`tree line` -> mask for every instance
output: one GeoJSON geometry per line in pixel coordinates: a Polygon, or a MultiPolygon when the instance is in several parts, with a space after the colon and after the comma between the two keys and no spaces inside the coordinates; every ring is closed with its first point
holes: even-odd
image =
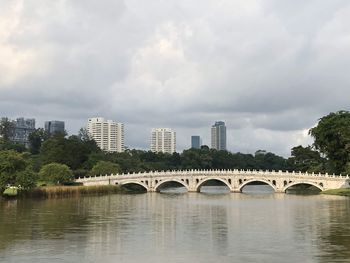
{"type": "Polygon", "coordinates": [[[31,188],[39,184],[60,184],[70,182],[75,178],[91,175],[118,173],[144,172],[158,170],[201,169],[256,169],[330,173],[350,173],[350,113],[346,111],[337,111],[321,118],[316,126],[308,131],[314,140],[314,144],[306,147],[299,145],[291,149],[291,157],[285,158],[270,152],[258,151],[254,154],[233,153],[226,151],[218,151],[202,145],[201,149],[189,149],[179,153],[168,154],[134,149],[119,153],[109,153],[100,150],[94,141],[88,135],[85,129],[81,129],[78,135],[56,134],[52,135],[48,134],[41,128],[37,129],[29,135],[30,145],[28,149],[19,144],[14,144],[9,140],[12,131],[8,119],[3,119],[0,123],[0,191],[8,185],[15,185],[24,188],[31,188]]]}

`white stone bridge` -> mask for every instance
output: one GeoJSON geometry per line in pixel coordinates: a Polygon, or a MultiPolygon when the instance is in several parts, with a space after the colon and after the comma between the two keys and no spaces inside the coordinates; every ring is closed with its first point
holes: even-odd
{"type": "Polygon", "coordinates": [[[350,187],[350,181],[348,175],[344,176],[331,175],[327,174],[321,174],[294,172],[251,170],[236,170],[190,170],[150,172],[128,174],[106,175],[87,177],[77,179],[75,181],[87,186],[100,185],[119,185],[123,186],[132,185],[137,185],[141,186],[146,190],[150,192],[158,192],[166,184],[172,182],[176,182],[186,188],[188,192],[199,192],[201,187],[210,181],[219,181],[226,185],[232,192],[241,192],[244,186],[250,183],[257,182],[268,184],[273,188],[275,192],[280,192],[285,193],[288,188],[298,185],[303,184],[315,186],[322,191],[330,189],[345,188],[350,187]]]}

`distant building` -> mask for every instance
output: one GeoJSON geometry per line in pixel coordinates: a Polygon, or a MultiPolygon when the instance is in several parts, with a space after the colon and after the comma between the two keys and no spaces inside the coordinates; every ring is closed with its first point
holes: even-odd
{"type": "Polygon", "coordinates": [[[53,134],[62,133],[62,135],[65,131],[65,122],[63,121],[46,121],[45,124],[45,131],[49,134],[53,134]]]}
{"type": "Polygon", "coordinates": [[[226,129],[225,122],[221,121],[217,121],[211,128],[211,148],[218,150],[227,150],[226,135],[226,129]]]}
{"type": "Polygon", "coordinates": [[[191,136],[191,148],[200,149],[201,147],[201,140],[200,136],[191,136]]]}
{"type": "Polygon", "coordinates": [[[106,120],[102,117],[88,118],[87,131],[93,140],[94,139],[100,149],[109,152],[123,152],[125,148],[124,147],[124,124],[115,122],[111,120],[106,120]]]}
{"type": "Polygon", "coordinates": [[[21,118],[17,118],[15,121],[11,121],[14,123],[14,132],[13,137],[11,141],[14,143],[17,143],[25,145],[27,147],[29,147],[29,134],[35,130],[35,119],[24,119],[23,117],[19,117],[21,118]]]}
{"type": "Polygon", "coordinates": [[[176,152],[176,132],[168,128],[153,128],[151,134],[151,151],[154,152],[160,152],[172,154],[172,153],[176,152]]]}

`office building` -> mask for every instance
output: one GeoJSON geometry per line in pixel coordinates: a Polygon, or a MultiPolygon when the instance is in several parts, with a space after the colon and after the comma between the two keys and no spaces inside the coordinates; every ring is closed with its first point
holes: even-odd
{"type": "Polygon", "coordinates": [[[29,134],[35,130],[35,119],[26,119],[22,117],[18,118],[14,121],[12,121],[14,125],[14,129],[13,136],[11,140],[13,143],[17,143],[25,145],[27,147],[29,147],[29,134]]]}
{"type": "Polygon", "coordinates": [[[211,148],[218,150],[227,150],[226,141],[226,129],[225,122],[221,121],[217,121],[211,128],[211,148]]]}
{"type": "Polygon", "coordinates": [[[65,122],[61,121],[46,121],[45,124],[45,130],[48,134],[52,135],[60,133],[64,134],[65,132],[65,122]]]}
{"type": "Polygon", "coordinates": [[[106,120],[101,117],[96,117],[88,119],[87,129],[89,136],[96,141],[97,144],[100,149],[109,152],[124,152],[124,124],[115,122],[111,120],[106,120]]]}
{"type": "Polygon", "coordinates": [[[154,152],[160,152],[172,154],[172,153],[176,152],[176,133],[170,129],[168,128],[153,128],[151,134],[151,151],[154,152]]]}
{"type": "Polygon", "coordinates": [[[200,149],[201,145],[201,140],[200,136],[191,136],[191,148],[198,149],[200,149]]]}

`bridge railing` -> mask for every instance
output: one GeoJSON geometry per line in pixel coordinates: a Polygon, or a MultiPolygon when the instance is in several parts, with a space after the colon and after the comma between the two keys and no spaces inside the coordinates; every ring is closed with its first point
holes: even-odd
{"type": "Polygon", "coordinates": [[[278,170],[280,171],[270,170],[249,170],[237,169],[219,170],[221,169],[209,170],[208,169],[202,170],[192,169],[190,170],[176,170],[160,171],[142,172],[119,174],[104,175],[100,175],[81,177],[78,178],[78,181],[87,180],[92,180],[98,178],[102,180],[107,178],[111,178],[110,179],[123,177],[124,178],[141,178],[157,176],[182,176],[215,175],[255,175],[259,175],[278,176],[285,175],[283,176],[319,177],[336,178],[340,178],[345,179],[350,177],[347,175],[336,175],[334,174],[330,175],[327,173],[323,174],[319,173],[306,173],[291,171],[293,172],[278,170]]]}

